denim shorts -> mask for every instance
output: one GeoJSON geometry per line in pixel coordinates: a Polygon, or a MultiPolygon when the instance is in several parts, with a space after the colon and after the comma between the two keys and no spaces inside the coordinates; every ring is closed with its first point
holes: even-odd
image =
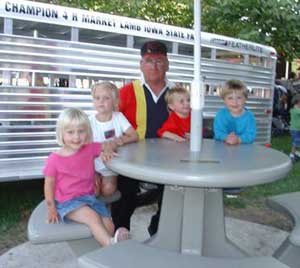
{"type": "Polygon", "coordinates": [[[99,214],[103,217],[111,217],[110,213],[105,204],[103,201],[99,200],[94,196],[96,195],[85,195],[63,202],[55,202],[57,211],[62,221],[64,222],[68,220],[68,219],[64,217],[69,213],[83,206],[88,206],[99,214]]]}
{"type": "Polygon", "coordinates": [[[300,131],[298,130],[290,130],[291,137],[292,141],[292,145],[295,147],[300,147],[300,131]]]}

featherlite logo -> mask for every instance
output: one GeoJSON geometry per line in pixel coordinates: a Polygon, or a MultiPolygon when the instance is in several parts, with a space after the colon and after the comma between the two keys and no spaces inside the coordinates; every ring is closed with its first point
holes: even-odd
{"type": "Polygon", "coordinates": [[[237,41],[221,39],[222,38],[212,38],[210,41],[211,44],[228,47],[241,49],[245,50],[250,51],[261,53],[263,52],[261,47],[253,44],[245,43],[237,41]]]}

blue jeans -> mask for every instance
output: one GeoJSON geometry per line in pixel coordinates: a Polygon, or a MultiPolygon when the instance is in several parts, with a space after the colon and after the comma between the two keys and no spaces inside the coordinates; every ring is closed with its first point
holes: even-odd
{"type": "Polygon", "coordinates": [[[58,213],[60,217],[63,222],[67,220],[66,219],[65,216],[69,213],[83,206],[88,206],[95,211],[100,215],[104,217],[109,217],[111,216],[109,211],[103,201],[98,200],[95,196],[96,195],[85,195],[63,202],[55,202],[56,208],[58,213]]]}
{"type": "Polygon", "coordinates": [[[292,145],[297,148],[300,147],[300,130],[290,130],[290,133],[292,141],[292,145]]]}

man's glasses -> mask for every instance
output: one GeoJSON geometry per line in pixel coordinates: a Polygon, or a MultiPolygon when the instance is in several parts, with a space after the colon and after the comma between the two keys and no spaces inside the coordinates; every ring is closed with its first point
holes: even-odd
{"type": "Polygon", "coordinates": [[[153,66],[155,65],[159,66],[163,66],[166,62],[165,60],[161,59],[143,59],[143,62],[144,64],[153,66]]]}

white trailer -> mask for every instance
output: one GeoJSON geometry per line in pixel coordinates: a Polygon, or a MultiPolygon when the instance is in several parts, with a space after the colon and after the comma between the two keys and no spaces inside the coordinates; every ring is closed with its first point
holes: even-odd
{"type": "MultiPolygon", "coordinates": [[[[91,85],[96,81],[109,80],[120,86],[129,81],[140,77],[139,64],[139,49],[146,40],[160,40],[167,44],[171,70],[166,74],[171,81],[181,83],[189,88],[193,79],[193,48],[194,40],[193,30],[113,15],[28,1],[14,0],[0,2],[0,163],[0,181],[6,181],[42,178],[42,168],[47,155],[58,147],[55,138],[55,127],[56,119],[61,110],[67,107],[80,107],[88,113],[93,112],[90,90],[91,85]]],[[[234,78],[244,81],[250,92],[246,106],[256,115],[258,131],[256,143],[265,144],[269,143],[271,138],[272,104],[276,62],[276,52],[274,48],[251,42],[203,32],[201,36],[202,41],[201,52],[201,69],[205,90],[205,104],[204,111],[205,125],[208,133],[217,110],[222,106],[222,101],[218,95],[219,89],[226,80],[234,78]]]]}

